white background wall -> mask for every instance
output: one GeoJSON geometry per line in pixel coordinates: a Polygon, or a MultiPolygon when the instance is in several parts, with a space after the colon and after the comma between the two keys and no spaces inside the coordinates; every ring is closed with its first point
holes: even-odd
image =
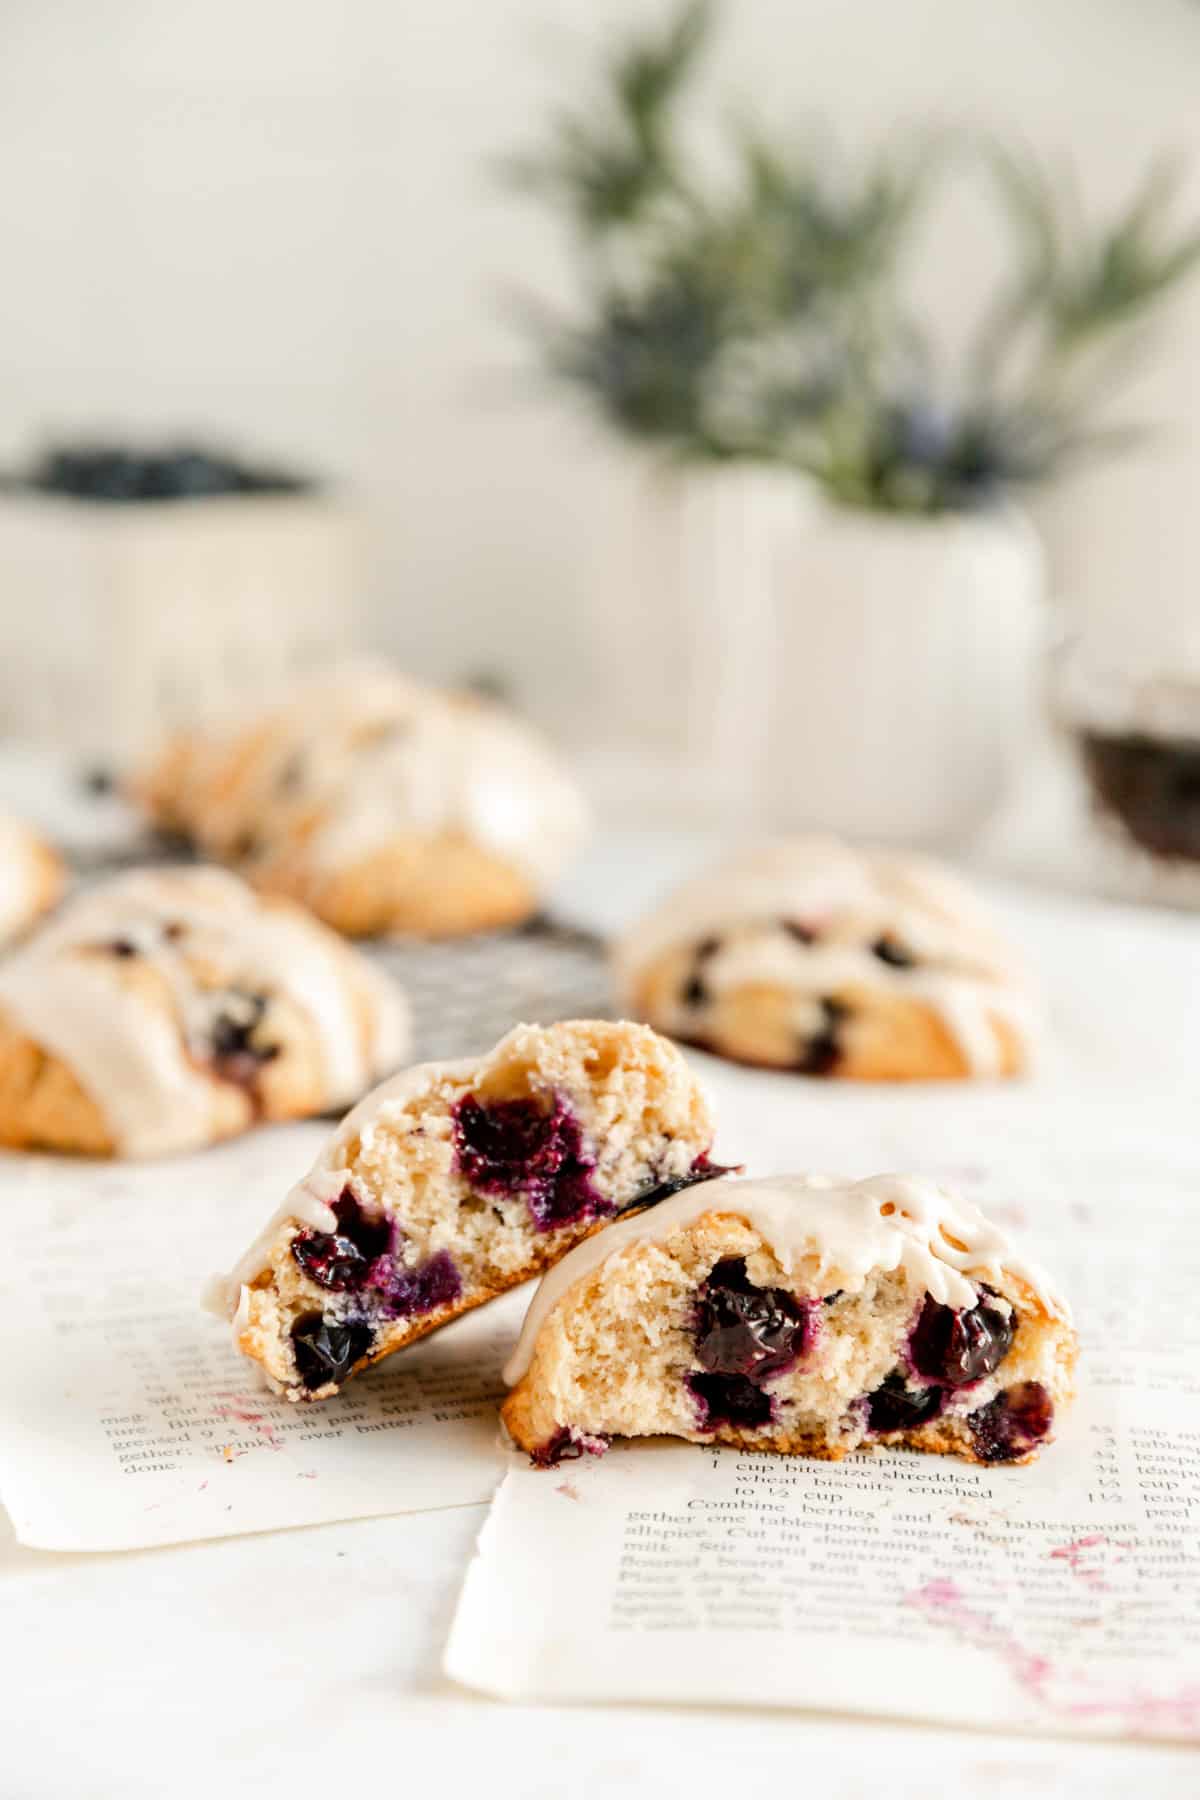
{"type": "MultiPolygon", "coordinates": [[[[597,723],[618,658],[595,624],[628,516],[629,465],[512,378],[520,359],[496,302],[505,285],[558,281],[557,241],[542,219],[496,191],[487,158],[526,141],[585,59],[586,44],[640,7],[588,0],[4,0],[0,10],[0,454],[27,449],[46,430],[191,428],[328,468],[366,496],[378,555],[373,601],[376,635],[418,667],[443,676],[496,667],[552,722],[597,723]],[[578,703],[583,666],[593,670],[591,716],[578,703]]],[[[713,87],[753,94],[774,117],[826,114],[849,146],[909,114],[1018,129],[1042,148],[1072,151],[1097,202],[1123,194],[1148,156],[1163,144],[1200,151],[1200,5],[1187,0],[730,0],[713,87]]],[[[1165,354],[1138,399],[1169,426],[1153,454],[1075,486],[1043,511],[1068,601],[1093,608],[1190,606],[1200,528],[1200,291],[1177,309],[1165,354]]],[[[988,260],[988,225],[962,207],[922,277],[934,305],[959,310],[988,260]]]]}

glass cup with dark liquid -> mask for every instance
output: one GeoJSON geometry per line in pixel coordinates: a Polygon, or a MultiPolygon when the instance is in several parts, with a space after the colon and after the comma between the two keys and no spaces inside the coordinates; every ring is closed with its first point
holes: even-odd
{"type": "Polygon", "coordinates": [[[1055,674],[1053,704],[1058,723],[1072,738],[1087,785],[1092,811],[1108,860],[1107,871],[1111,885],[1142,897],[1183,905],[1200,905],[1200,665],[1172,670],[1134,659],[1101,658],[1085,643],[1078,641],[1063,648],[1055,674]]]}

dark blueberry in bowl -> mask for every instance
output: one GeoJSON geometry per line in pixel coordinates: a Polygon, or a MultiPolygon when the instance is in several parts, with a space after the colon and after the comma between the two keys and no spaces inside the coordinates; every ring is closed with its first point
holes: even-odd
{"type": "Polygon", "coordinates": [[[774,1415],[774,1404],[770,1395],[745,1376],[719,1373],[696,1373],[686,1376],[686,1385],[697,1404],[699,1429],[707,1431],[726,1425],[747,1429],[755,1429],[770,1423],[774,1415]]]}
{"type": "Polygon", "coordinates": [[[976,1452],[984,1461],[1001,1463],[1015,1460],[1026,1454],[1048,1436],[1053,1424],[1054,1410],[1051,1398],[1043,1385],[1036,1382],[1024,1382],[1002,1391],[989,1403],[970,1415],[967,1420],[976,1452]]]}
{"type": "Polygon", "coordinates": [[[1011,1347],[1015,1328],[1013,1316],[1001,1310],[992,1291],[984,1288],[982,1297],[973,1308],[960,1310],[944,1305],[927,1295],[909,1339],[908,1356],[913,1372],[929,1381],[952,1387],[982,1380],[995,1371],[1011,1347]]]}
{"type": "Polygon", "coordinates": [[[529,1098],[484,1103],[469,1093],[454,1108],[453,1120],[457,1167],[478,1193],[496,1197],[523,1195],[538,1229],[549,1230],[612,1211],[612,1205],[590,1179],[596,1163],[585,1151],[580,1124],[564,1101],[557,1094],[548,1108],[529,1098]]]}
{"type": "Polygon", "coordinates": [[[392,1229],[388,1220],[369,1217],[348,1187],[333,1206],[338,1228],[332,1233],[309,1231],[299,1234],[292,1242],[291,1253],[301,1271],[318,1285],[334,1292],[358,1291],[365,1286],[375,1262],[391,1249],[392,1229]]]}
{"type": "Polygon", "coordinates": [[[749,1280],[744,1259],[725,1259],[713,1268],[701,1289],[693,1325],[696,1340],[695,1357],[703,1370],[711,1374],[749,1377],[761,1381],[795,1366],[808,1348],[812,1332],[812,1311],[783,1289],[757,1287],[749,1280]]]}
{"type": "Polygon", "coordinates": [[[359,1321],[340,1322],[326,1319],[319,1313],[310,1313],[298,1319],[292,1329],[292,1343],[297,1369],[304,1387],[312,1393],[329,1382],[339,1382],[370,1349],[374,1335],[369,1325],[359,1321]]]}
{"type": "Polygon", "coordinates": [[[896,1370],[889,1374],[881,1385],[865,1398],[865,1414],[867,1429],[874,1434],[912,1429],[938,1416],[944,1407],[944,1394],[936,1387],[913,1389],[909,1387],[900,1371],[896,1370]]]}

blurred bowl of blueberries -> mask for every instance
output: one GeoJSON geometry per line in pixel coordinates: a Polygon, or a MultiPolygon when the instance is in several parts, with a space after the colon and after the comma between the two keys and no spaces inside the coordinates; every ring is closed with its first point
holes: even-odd
{"type": "Polygon", "coordinates": [[[187,501],[242,495],[295,495],[316,492],[319,484],[310,477],[267,464],[253,463],[193,442],[143,449],[114,443],[49,446],[36,457],[27,471],[9,479],[7,489],[47,494],[102,504],[187,501]]]}
{"type": "Polygon", "coordinates": [[[0,659],[0,737],[47,745],[117,768],[134,760],[172,731],[241,703],[357,647],[363,560],[362,522],[353,496],[291,466],[180,438],[147,445],[108,438],[54,442],[0,480],[0,602],[4,654],[0,659]]]}

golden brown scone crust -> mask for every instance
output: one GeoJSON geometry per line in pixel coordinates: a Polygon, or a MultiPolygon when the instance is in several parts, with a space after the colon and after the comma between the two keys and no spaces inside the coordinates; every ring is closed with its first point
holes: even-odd
{"type": "MultiPolygon", "coordinates": [[[[270,930],[272,921],[300,926],[303,937],[287,940],[291,949],[319,949],[344,1006],[367,1083],[393,1063],[380,1061],[390,1035],[401,1029],[400,1016],[391,1024],[391,1008],[402,1006],[389,981],[365,965],[357,952],[317,925],[306,911],[283,899],[254,900],[241,888],[250,913],[233,911],[224,934],[225,914],[174,943],[169,968],[142,954],[116,955],[111,939],[120,938],[122,912],[106,920],[97,942],[86,928],[83,940],[53,950],[56,977],[73,982],[74,967],[89,976],[99,972],[113,995],[140,1008],[136,1021],[166,1023],[183,1065],[207,1091],[203,1131],[189,1116],[186,1139],[162,1145],[163,1152],[193,1148],[240,1133],[256,1123],[313,1117],[356,1096],[333,1093],[320,1019],[261,971],[248,969],[238,937],[239,925],[252,918],[254,930],[270,930]],[[268,1054],[251,1066],[196,1052],[180,1012],[180,981],[195,1003],[223,1010],[229,995],[235,1008],[242,1002],[249,979],[262,987],[261,1037],[268,1054]],[[379,1008],[388,1007],[388,1023],[381,1022],[379,1008]]],[[[0,997],[0,1145],[102,1156],[145,1153],[123,1146],[102,1094],[94,1092],[72,1064],[69,1047],[43,1045],[0,997]]],[[[158,877],[153,870],[120,876],[80,897],[76,905],[158,877]]],[[[177,909],[186,920],[188,892],[211,872],[185,869],[165,873],[166,882],[182,887],[177,909]]],[[[222,873],[215,877],[238,890],[235,879],[222,873]]],[[[38,955],[39,939],[21,956],[38,955]]],[[[174,910],[168,889],[166,914],[174,910]]]]}
{"type": "MultiPolygon", "coordinates": [[[[727,1059],[762,1068],[807,1072],[850,1081],[880,1082],[970,1079],[973,1073],[960,1047],[934,1009],[919,1000],[873,988],[846,987],[830,995],[846,1009],[837,1031],[838,1052],[826,1069],[806,1071],[798,1057],[794,993],[766,983],[748,983],[723,993],[707,1011],[703,1028],[682,1036],[682,1040],[727,1059]]],[[[673,997],[687,977],[691,950],[683,946],[660,959],[638,984],[633,1011],[653,1022],[671,1013],[673,997]]],[[[997,1048],[998,1075],[1019,1075],[1026,1067],[1025,1049],[1010,1020],[997,1011],[989,1017],[997,1048]]]]}
{"type": "Polygon", "coordinates": [[[46,1149],[76,1155],[111,1156],[116,1148],[102,1113],[65,1063],[33,1042],[0,1012],[0,1144],[12,1149],[46,1149]]]}
{"type": "Polygon", "coordinates": [[[377,664],[358,670],[332,671],[325,682],[305,683],[247,723],[192,734],[170,743],[133,782],[133,796],[161,826],[185,833],[205,854],[231,865],[261,892],[290,896],[346,935],[453,936],[520,925],[537,911],[542,892],[582,827],[579,801],[549,751],[522,722],[475,697],[428,690],[377,664]],[[500,835],[488,828],[499,817],[500,835]]]}
{"type": "MultiPolygon", "coordinates": [[[[963,1417],[948,1413],[915,1429],[864,1436],[843,1432],[852,1397],[831,1404],[827,1422],[750,1431],[723,1423],[712,1430],[698,1430],[688,1413],[654,1425],[652,1380],[676,1391],[688,1366],[687,1336],[696,1283],[723,1257],[753,1256],[765,1248],[749,1219],[713,1209],[665,1245],[641,1244],[622,1252],[619,1267],[601,1264],[572,1285],[542,1322],[528,1368],[502,1403],[502,1421],[512,1441],[536,1459],[564,1428],[580,1438],[664,1433],[698,1443],[840,1460],[848,1454],[889,1446],[945,1454],[988,1465],[963,1417]],[[631,1393],[641,1409],[641,1428],[632,1434],[613,1431],[604,1411],[616,1392],[619,1410],[631,1393]],[[669,1307],[678,1315],[673,1331],[669,1307]]],[[[1047,1388],[1058,1414],[1074,1398],[1078,1343],[1073,1328],[1018,1274],[1005,1270],[1001,1292],[1017,1308],[1017,1329],[996,1381],[1007,1387],[1035,1379],[1047,1388]]],[[[920,1298],[884,1282],[879,1294],[906,1319],[920,1298]]],[[[866,1343],[874,1327],[870,1307],[851,1329],[866,1343]]],[[[1052,1436],[1022,1454],[1005,1459],[1013,1464],[1033,1461],[1052,1436]]],[[[788,1281],[771,1258],[772,1280],[788,1281]]],[[[787,1396],[787,1378],[771,1391],[787,1396]]],[[[883,1343],[884,1361],[890,1364],[894,1352],[883,1343]]],[[[879,1315],[881,1342],[886,1323],[879,1315]]]]}
{"type": "Polygon", "coordinates": [[[260,892],[285,894],[302,903],[334,929],[348,936],[381,936],[393,933],[444,938],[523,924],[537,909],[538,897],[521,873],[459,835],[445,835],[433,840],[400,840],[335,874],[322,876],[304,867],[302,858],[282,859],[249,869],[249,877],[260,892]]]}

